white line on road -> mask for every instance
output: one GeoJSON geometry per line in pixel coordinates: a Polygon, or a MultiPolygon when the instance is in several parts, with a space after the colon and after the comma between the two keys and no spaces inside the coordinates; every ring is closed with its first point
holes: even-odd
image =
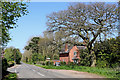
{"type": "Polygon", "coordinates": [[[33,68],[32,70],[35,72],[35,70],[33,68]]]}
{"type": "Polygon", "coordinates": [[[42,73],[37,72],[39,75],[44,76],[46,75],[40,74],[42,73]]]}
{"type": "Polygon", "coordinates": [[[24,65],[33,71],[38,73],[39,75],[44,76],[46,76],[38,72],[33,69],[30,68],[26,65],[24,65]]]}
{"type": "Polygon", "coordinates": [[[29,68],[26,64],[25,66],[29,68]]]}
{"type": "Polygon", "coordinates": [[[15,73],[17,73],[16,69],[15,68],[15,73]]]}

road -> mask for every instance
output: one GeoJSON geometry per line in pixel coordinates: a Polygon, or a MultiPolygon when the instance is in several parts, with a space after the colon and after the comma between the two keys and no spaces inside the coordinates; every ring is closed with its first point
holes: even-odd
{"type": "Polygon", "coordinates": [[[69,70],[58,70],[50,69],[46,69],[32,65],[23,63],[22,64],[9,68],[8,67],[8,71],[17,73],[19,79],[20,78],[104,78],[100,76],[99,76],[95,74],[91,74],[86,72],[81,72],[69,70]]]}

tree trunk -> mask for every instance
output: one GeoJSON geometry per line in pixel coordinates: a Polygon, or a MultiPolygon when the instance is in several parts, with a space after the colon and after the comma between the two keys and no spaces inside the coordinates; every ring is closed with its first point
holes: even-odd
{"type": "Polygon", "coordinates": [[[91,57],[92,60],[91,67],[95,67],[96,63],[96,56],[93,50],[91,53],[92,55],[92,59],[91,57]]]}
{"type": "Polygon", "coordinates": [[[87,46],[89,53],[90,56],[91,54],[91,65],[89,66],[94,67],[95,67],[96,63],[96,57],[95,53],[92,48],[92,44],[90,44],[87,46]]]}

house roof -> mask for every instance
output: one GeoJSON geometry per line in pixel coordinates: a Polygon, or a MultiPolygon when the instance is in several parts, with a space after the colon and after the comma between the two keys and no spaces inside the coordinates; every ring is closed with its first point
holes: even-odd
{"type": "MultiPolygon", "coordinates": [[[[60,52],[60,54],[63,53],[69,53],[70,51],[74,46],[68,47],[68,50],[65,52],[65,48],[63,48],[60,52]]],[[[75,46],[80,50],[81,49],[85,49],[87,47],[83,46],[75,46]]]]}

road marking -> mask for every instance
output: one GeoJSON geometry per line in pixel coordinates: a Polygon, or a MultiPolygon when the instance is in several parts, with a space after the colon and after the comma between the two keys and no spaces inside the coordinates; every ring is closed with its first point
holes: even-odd
{"type": "Polygon", "coordinates": [[[28,65],[25,65],[25,66],[29,68],[28,65]]]}
{"type": "Polygon", "coordinates": [[[37,72],[39,75],[44,76],[46,75],[40,74],[42,73],[37,72]]]}
{"type": "Polygon", "coordinates": [[[33,68],[32,70],[35,72],[35,70],[33,68]]]}
{"type": "Polygon", "coordinates": [[[44,76],[46,76],[38,72],[33,69],[29,68],[26,64],[25,66],[27,67],[31,70],[38,73],[39,75],[44,76]]]}
{"type": "Polygon", "coordinates": [[[16,69],[15,68],[15,73],[17,73],[16,69]]]}

